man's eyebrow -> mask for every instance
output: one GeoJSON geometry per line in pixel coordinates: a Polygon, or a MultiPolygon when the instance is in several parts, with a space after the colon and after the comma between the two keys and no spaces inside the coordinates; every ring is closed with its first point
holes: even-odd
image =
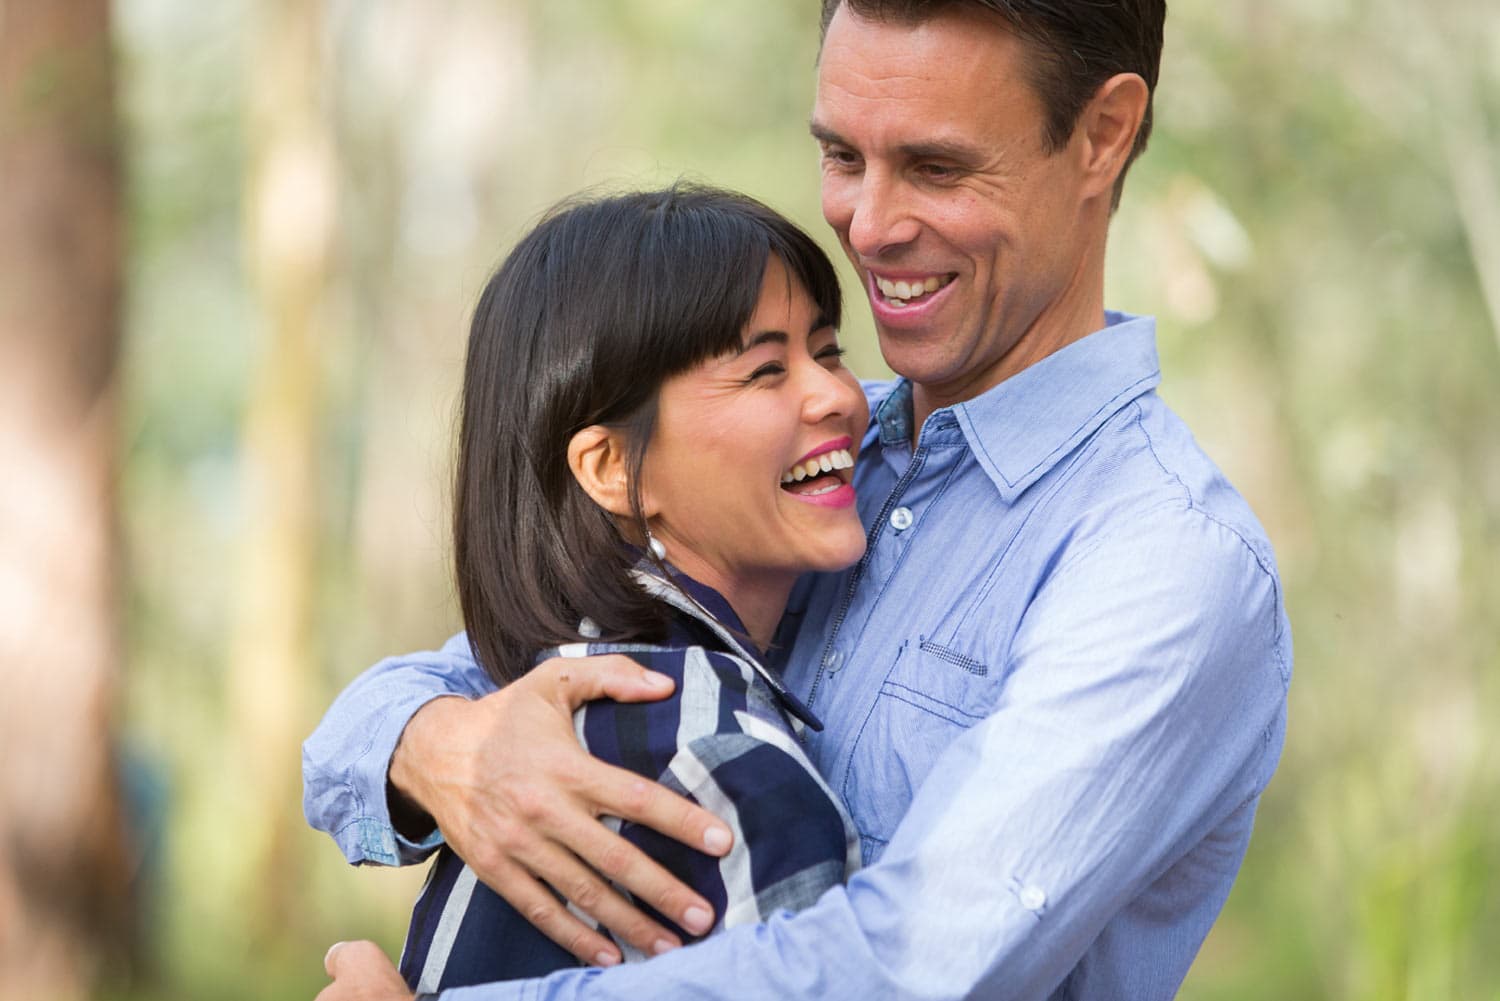
{"type": "Polygon", "coordinates": [[[843,145],[849,145],[845,139],[830,128],[814,120],[809,122],[809,131],[813,138],[824,143],[843,145]]]}
{"type": "Polygon", "coordinates": [[[932,159],[962,162],[982,162],[986,157],[985,150],[966,142],[935,139],[922,142],[902,145],[898,148],[905,157],[916,160],[925,160],[932,159]]]}
{"type": "MultiPolygon", "coordinates": [[[[987,158],[986,150],[969,142],[936,138],[919,142],[904,144],[897,147],[898,152],[908,159],[917,160],[932,159],[956,161],[962,163],[981,163],[987,158]]],[[[818,141],[829,145],[852,146],[850,142],[829,127],[816,121],[810,121],[809,126],[810,134],[818,141]]]]}

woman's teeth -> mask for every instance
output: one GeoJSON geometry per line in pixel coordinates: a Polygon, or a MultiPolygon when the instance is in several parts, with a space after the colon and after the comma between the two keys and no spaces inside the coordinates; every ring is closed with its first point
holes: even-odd
{"type": "Polygon", "coordinates": [[[800,495],[806,497],[817,496],[831,492],[838,489],[843,485],[841,481],[834,481],[810,490],[805,491],[800,495]]]}
{"type": "MultiPolygon", "coordinates": [[[[824,453],[793,466],[781,475],[781,484],[788,484],[837,470],[852,468],[854,462],[851,452],[847,449],[839,449],[824,453]]],[[[827,491],[819,490],[810,492],[815,494],[827,491]]],[[[827,489],[837,489],[837,483],[827,489]]]]}
{"type": "Polygon", "coordinates": [[[905,281],[892,281],[876,276],[875,282],[878,289],[887,300],[898,305],[905,305],[914,300],[936,291],[950,282],[954,276],[948,275],[943,277],[929,276],[925,280],[905,281]]]}

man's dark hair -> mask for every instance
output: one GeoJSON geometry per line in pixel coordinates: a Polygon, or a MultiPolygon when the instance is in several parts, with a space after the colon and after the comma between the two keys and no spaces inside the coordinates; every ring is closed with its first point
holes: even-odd
{"type": "Polygon", "coordinates": [[[1147,145],[1153,122],[1152,104],[1158,79],[1166,8],[1165,0],[823,0],[821,30],[825,33],[837,9],[843,5],[865,20],[917,25],[953,9],[976,9],[997,15],[1029,47],[1031,83],[1045,108],[1048,151],[1055,152],[1066,145],[1086,104],[1106,81],[1118,73],[1135,73],[1143,78],[1151,94],[1132,151],[1116,182],[1112,201],[1118,204],[1126,171],[1147,145]]]}
{"type": "Polygon", "coordinates": [[[625,431],[630,496],[638,542],[646,536],[637,484],[655,423],[659,389],[665,380],[710,358],[741,347],[743,329],[756,309],[767,262],[773,253],[814,300],[827,324],[840,323],[841,299],[834,267],[810,236],[751,197],[682,183],[668,189],[565,202],[551,211],[511,252],[485,287],[473,316],[464,375],[453,519],[457,589],[472,652],[500,685],[528,671],[537,652],[552,645],[580,640],[579,624],[586,615],[607,639],[660,640],[665,627],[662,609],[629,575],[640,554],[629,547],[611,515],[594,503],[571,474],[566,452],[573,434],[596,423],[625,431]]]}

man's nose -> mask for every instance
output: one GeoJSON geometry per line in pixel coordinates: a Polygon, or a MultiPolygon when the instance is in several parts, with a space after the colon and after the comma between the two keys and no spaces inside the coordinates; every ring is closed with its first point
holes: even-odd
{"type": "Polygon", "coordinates": [[[849,246],[862,258],[873,261],[889,253],[890,249],[914,242],[919,228],[906,198],[907,193],[898,178],[886,173],[867,170],[860,182],[848,228],[849,246]]]}

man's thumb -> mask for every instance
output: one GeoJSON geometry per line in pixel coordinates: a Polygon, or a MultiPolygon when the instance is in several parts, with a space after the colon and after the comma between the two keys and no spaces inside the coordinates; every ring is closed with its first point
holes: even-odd
{"type": "Polygon", "coordinates": [[[326,974],[331,978],[335,977],[336,954],[347,943],[341,942],[336,942],[326,951],[324,959],[324,965],[326,974]]]}
{"type": "Polygon", "coordinates": [[[573,710],[586,702],[603,697],[623,702],[654,701],[665,697],[673,691],[674,683],[670,677],[645,668],[630,658],[616,653],[580,658],[552,658],[544,662],[547,672],[533,672],[539,683],[545,679],[553,685],[552,692],[573,710]]]}

